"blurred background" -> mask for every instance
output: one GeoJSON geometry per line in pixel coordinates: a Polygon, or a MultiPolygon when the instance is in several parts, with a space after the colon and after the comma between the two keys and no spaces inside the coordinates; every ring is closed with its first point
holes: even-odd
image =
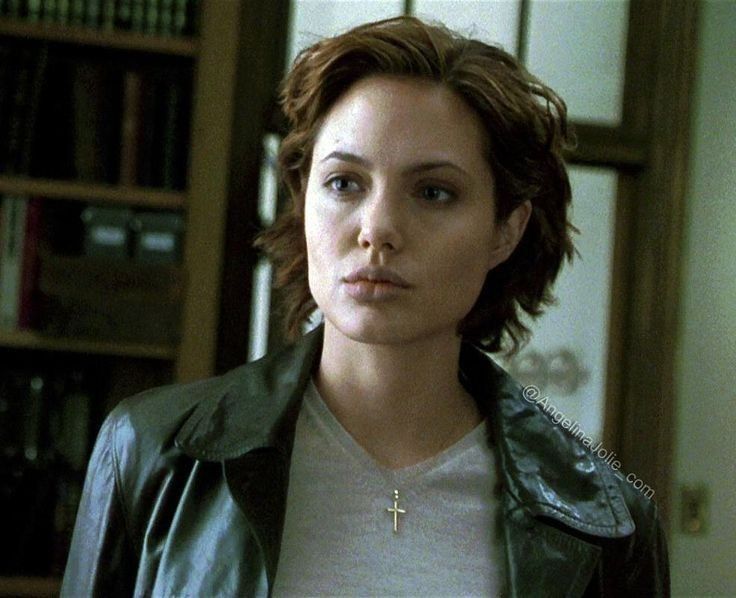
{"type": "Polygon", "coordinates": [[[411,13],[506,48],[566,99],[579,142],[569,158],[579,258],[559,276],[556,305],[532,325],[534,340],[512,360],[497,358],[525,384],[532,384],[620,464],[627,481],[657,502],[666,522],[675,596],[736,596],[736,478],[732,462],[736,421],[736,302],[736,2],[727,0],[32,0],[0,0],[0,596],[57,594],[90,448],[103,418],[120,399],[154,385],[193,380],[223,372],[283,343],[270,264],[249,247],[255,234],[272,221],[282,202],[273,166],[283,128],[275,102],[279,80],[302,47],[362,22],[411,13]]]}

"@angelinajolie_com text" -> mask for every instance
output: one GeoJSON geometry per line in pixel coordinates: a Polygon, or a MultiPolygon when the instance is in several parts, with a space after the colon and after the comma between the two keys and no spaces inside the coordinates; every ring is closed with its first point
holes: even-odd
{"type": "Polygon", "coordinates": [[[534,385],[523,386],[522,393],[525,400],[538,406],[556,423],[560,425],[585,446],[611,467],[617,477],[625,480],[650,499],[654,496],[655,491],[634,474],[630,473],[624,477],[620,470],[622,463],[617,458],[615,451],[611,451],[604,448],[601,441],[596,442],[580,426],[578,422],[570,419],[550,402],[549,396],[543,396],[539,388],[534,385]]]}

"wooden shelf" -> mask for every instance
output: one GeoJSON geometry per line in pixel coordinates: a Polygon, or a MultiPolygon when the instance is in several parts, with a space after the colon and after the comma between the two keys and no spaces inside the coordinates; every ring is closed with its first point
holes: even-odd
{"type": "Polygon", "coordinates": [[[182,210],[186,207],[187,193],[139,187],[120,186],[72,181],[67,181],[0,175],[0,194],[40,196],[49,199],[64,199],[96,203],[146,207],[160,209],[182,210]]]}
{"type": "Polygon", "coordinates": [[[177,347],[173,345],[167,345],[82,339],[68,338],[48,336],[34,331],[0,331],[0,347],[66,352],[85,354],[129,357],[164,360],[174,360],[177,355],[177,347]]]}
{"type": "Polygon", "coordinates": [[[192,57],[197,55],[199,45],[196,39],[189,37],[166,37],[135,32],[102,30],[67,25],[48,23],[30,23],[7,18],[0,18],[0,35],[34,40],[66,43],[70,44],[128,50],[176,56],[192,57]]]}
{"type": "Polygon", "coordinates": [[[59,594],[61,586],[61,579],[54,577],[0,577],[0,597],[4,596],[23,597],[45,597],[56,596],[59,594]]]}

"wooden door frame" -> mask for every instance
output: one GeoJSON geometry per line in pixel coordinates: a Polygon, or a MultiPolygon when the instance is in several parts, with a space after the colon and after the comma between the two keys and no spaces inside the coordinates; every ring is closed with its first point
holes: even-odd
{"type": "Polygon", "coordinates": [[[205,378],[240,365],[247,357],[251,286],[255,255],[250,246],[254,235],[263,134],[268,130],[276,90],[284,68],[289,4],[287,0],[270,0],[266,2],[236,2],[232,0],[204,0],[196,77],[185,259],[188,283],[183,315],[182,336],[176,366],[176,379],[181,382],[205,378]]]}
{"type": "Polygon", "coordinates": [[[229,191],[228,169],[232,159],[232,148],[234,133],[235,88],[240,16],[240,4],[226,0],[204,0],[201,9],[200,30],[195,77],[187,209],[187,230],[184,254],[187,283],[182,316],[182,333],[176,363],[176,381],[183,382],[211,376],[214,372],[215,357],[218,350],[218,332],[222,286],[222,266],[225,260],[224,251],[229,191]]]}
{"type": "Polygon", "coordinates": [[[258,216],[259,187],[263,153],[263,138],[272,128],[278,88],[285,71],[290,4],[288,0],[270,0],[266,2],[242,2],[236,81],[234,91],[235,100],[233,118],[235,134],[231,148],[225,254],[227,258],[223,264],[223,282],[220,308],[221,312],[215,372],[222,373],[245,362],[248,356],[253,276],[258,256],[252,247],[253,239],[259,231],[258,216]]]}
{"type": "Polygon", "coordinates": [[[603,443],[619,455],[624,470],[651,487],[666,529],[671,525],[671,494],[676,355],[684,215],[687,186],[690,111],[697,53],[698,3],[687,0],[631,0],[630,7],[622,122],[618,128],[578,125],[579,147],[570,157],[571,163],[616,167],[619,173],[616,213],[603,443]]]}
{"type": "Polygon", "coordinates": [[[634,64],[627,68],[626,115],[635,129],[646,131],[648,161],[632,182],[632,192],[629,198],[629,241],[627,249],[628,281],[620,349],[618,419],[612,419],[620,454],[630,470],[656,490],[656,500],[667,529],[672,522],[670,489],[671,485],[676,393],[675,383],[684,218],[688,179],[690,124],[697,55],[697,31],[699,3],[688,0],[662,0],[655,2],[642,0],[633,3],[630,39],[639,39],[642,55],[633,51],[634,64]],[[644,92],[635,88],[647,81],[644,92]]]}

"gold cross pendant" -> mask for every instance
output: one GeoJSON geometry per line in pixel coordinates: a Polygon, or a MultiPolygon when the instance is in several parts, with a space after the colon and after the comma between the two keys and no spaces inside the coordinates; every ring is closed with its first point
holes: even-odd
{"type": "Polygon", "coordinates": [[[400,509],[398,505],[399,498],[399,494],[398,490],[394,490],[393,496],[393,500],[394,504],[392,508],[386,508],[387,511],[393,514],[393,533],[398,533],[398,518],[400,514],[404,514],[407,512],[403,509],[400,509]]]}

